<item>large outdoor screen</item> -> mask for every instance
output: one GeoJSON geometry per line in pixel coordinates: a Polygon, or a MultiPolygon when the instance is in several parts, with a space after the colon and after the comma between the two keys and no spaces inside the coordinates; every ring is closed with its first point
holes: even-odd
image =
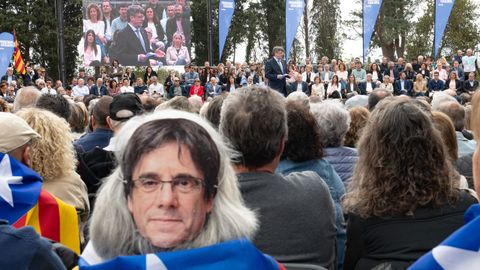
{"type": "Polygon", "coordinates": [[[183,65],[191,63],[191,38],[190,1],[184,0],[151,0],[137,1],[115,0],[110,1],[94,0],[83,0],[83,36],[80,46],[80,53],[84,66],[98,66],[109,65],[116,60],[123,66],[163,66],[183,65]]]}

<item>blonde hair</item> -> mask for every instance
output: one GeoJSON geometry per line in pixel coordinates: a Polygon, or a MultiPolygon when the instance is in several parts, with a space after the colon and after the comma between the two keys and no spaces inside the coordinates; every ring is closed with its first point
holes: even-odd
{"type": "Polygon", "coordinates": [[[51,182],[68,174],[75,170],[76,160],[69,126],[65,119],[59,117],[52,112],[36,108],[27,108],[21,110],[16,113],[19,117],[23,118],[37,133],[41,135],[41,139],[34,141],[31,146],[32,169],[41,175],[45,182],[51,182]]]}

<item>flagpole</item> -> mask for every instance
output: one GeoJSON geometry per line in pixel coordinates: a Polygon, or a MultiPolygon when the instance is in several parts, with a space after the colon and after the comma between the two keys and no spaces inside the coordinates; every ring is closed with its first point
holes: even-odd
{"type": "Polygon", "coordinates": [[[65,86],[67,84],[66,79],[66,71],[65,58],[64,29],[64,25],[63,10],[64,0],[55,0],[55,8],[57,23],[57,49],[58,61],[57,65],[58,71],[58,76],[61,81],[65,86]]]}
{"type": "Polygon", "coordinates": [[[365,0],[363,0],[362,3],[362,52],[363,64],[365,65],[365,47],[365,34],[364,21],[365,17],[364,12],[365,0]]]}
{"type": "Polygon", "coordinates": [[[436,36],[435,32],[436,22],[436,0],[433,0],[434,4],[433,10],[434,22],[434,32],[433,49],[433,53],[434,61],[436,61],[436,50],[435,46],[436,42],[436,36]]]}

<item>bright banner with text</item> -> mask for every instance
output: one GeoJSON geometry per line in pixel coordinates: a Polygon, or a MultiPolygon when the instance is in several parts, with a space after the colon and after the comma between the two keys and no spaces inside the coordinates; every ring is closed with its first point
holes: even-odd
{"type": "Polygon", "coordinates": [[[450,14],[456,0],[435,0],[435,18],[434,41],[434,54],[436,60],[438,53],[440,47],[443,36],[450,14]]]}
{"type": "Polygon", "coordinates": [[[221,60],[226,39],[228,35],[228,34],[235,8],[235,0],[220,0],[219,5],[219,62],[221,62],[221,60]]]}
{"type": "Polygon", "coordinates": [[[305,4],[304,0],[287,0],[286,3],[286,50],[285,57],[288,62],[288,57],[299,25],[304,9],[305,4]]]}
{"type": "Polygon", "coordinates": [[[377,19],[381,5],[382,5],[382,0],[363,0],[363,58],[364,64],[366,61],[369,47],[370,43],[377,19]]]}
{"type": "Polygon", "coordinates": [[[4,32],[0,34],[0,77],[6,74],[6,71],[12,59],[15,47],[14,40],[14,36],[10,33],[4,32]]]}

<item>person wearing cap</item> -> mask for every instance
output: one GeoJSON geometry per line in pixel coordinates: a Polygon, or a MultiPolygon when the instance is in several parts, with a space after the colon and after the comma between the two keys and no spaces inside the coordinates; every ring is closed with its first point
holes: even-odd
{"type": "Polygon", "coordinates": [[[30,144],[32,140],[40,138],[40,135],[36,132],[21,118],[13,114],[9,113],[0,112],[0,153],[4,153],[8,154],[17,160],[29,167],[32,167],[31,152],[30,144]]]}
{"type": "Polygon", "coordinates": [[[113,132],[113,136],[110,140],[108,145],[104,148],[96,147],[89,151],[78,155],[79,165],[78,163],[77,171],[87,186],[91,208],[93,207],[97,191],[100,185],[102,179],[110,175],[116,164],[114,153],[115,149],[116,140],[115,136],[126,121],[135,116],[143,113],[144,109],[139,97],[134,94],[121,94],[114,97],[111,102],[109,108],[109,112],[106,121],[109,127],[113,132]]]}

